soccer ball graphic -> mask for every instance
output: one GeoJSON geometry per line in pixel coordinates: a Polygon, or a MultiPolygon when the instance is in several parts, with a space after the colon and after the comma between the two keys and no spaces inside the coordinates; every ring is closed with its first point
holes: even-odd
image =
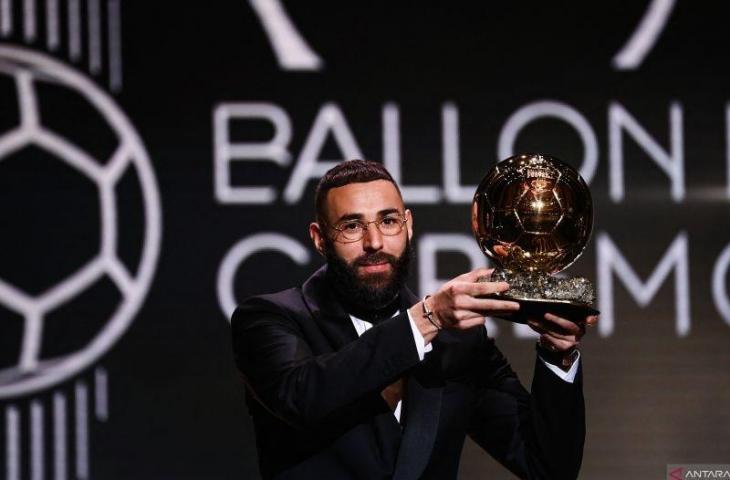
{"type": "MultiPolygon", "coordinates": [[[[12,168],[26,161],[30,152],[54,164],[53,168],[31,171],[31,178],[62,172],[89,186],[91,209],[99,212],[98,218],[85,218],[75,212],[70,217],[74,224],[98,225],[98,241],[85,261],[34,291],[14,280],[4,264],[0,263],[0,340],[3,350],[14,349],[14,360],[0,368],[0,399],[30,394],[53,386],[77,374],[97,361],[125,332],[141,305],[151,284],[159,253],[161,234],[161,212],[155,176],[141,140],[126,116],[111,98],[84,75],[44,54],[24,48],[0,45],[0,81],[10,94],[2,96],[3,107],[0,111],[0,119],[17,106],[17,124],[7,127],[5,122],[0,133],[0,181],[19,191],[33,191],[34,185],[25,178],[12,179],[12,168]],[[42,91],[53,91],[54,99],[73,98],[101,120],[97,123],[115,140],[111,153],[105,158],[98,158],[81,143],[45,124],[47,109],[42,91]],[[70,350],[60,352],[54,346],[55,338],[76,337],[81,325],[89,326],[85,314],[61,322],[52,319],[56,313],[103,282],[116,291],[112,306],[101,312],[103,316],[93,330],[86,329],[84,339],[70,350]],[[125,183],[132,178],[140,200],[140,208],[134,213],[139,221],[140,233],[136,247],[138,251],[133,266],[120,257],[119,239],[123,230],[120,220],[120,207],[119,186],[123,178],[125,183]]],[[[0,213],[0,248],[8,258],[6,239],[18,233],[0,213]]],[[[32,229],[27,235],[43,240],[44,218],[31,219],[32,229]]],[[[74,108],[59,112],[55,110],[71,127],[80,114],[74,108]]],[[[63,200],[46,205],[43,215],[54,216],[63,206],[63,200]]],[[[22,195],[9,205],[2,205],[1,211],[23,211],[22,195]]],[[[42,265],[33,267],[32,278],[42,277],[49,272],[42,265]]],[[[53,245],[54,237],[49,235],[48,245],[53,245]]]]}
{"type": "Polygon", "coordinates": [[[593,222],[592,201],[587,185],[574,168],[551,156],[532,154],[524,154],[511,157],[497,164],[484,178],[477,189],[472,206],[472,229],[482,251],[503,267],[515,271],[539,272],[548,274],[557,273],[573,263],[583,251],[590,237],[593,222]]]}

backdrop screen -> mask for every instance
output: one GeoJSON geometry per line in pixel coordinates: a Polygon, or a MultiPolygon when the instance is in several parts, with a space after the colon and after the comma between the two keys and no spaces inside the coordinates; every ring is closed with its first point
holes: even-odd
{"type": "MultiPolygon", "coordinates": [[[[323,173],[343,159],[366,158],[383,162],[401,186],[406,206],[413,211],[416,259],[408,285],[418,294],[431,293],[452,276],[488,264],[470,232],[470,205],[476,186],[491,166],[518,151],[552,154],[578,169],[590,187],[595,205],[595,228],[587,250],[569,270],[596,283],[601,321],[582,341],[588,431],[581,478],[660,478],[668,464],[730,462],[730,296],[727,289],[730,264],[730,69],[727,57],[730,11],[722,2],[628,1],[594,2],[299,2],[280,0],[197,2],[134,2],[122,0],[0,0],[0,441],[1,474],[9,478],[150,478],[199,479],[259,477],[254,434],[230,348],[229,314],[245,296],[297,286],[322,264],[306,232],[313,215],[313,188],[323,173]]],[[[527,387],[531,383],[535,336],[527,328],[487,318],[487,327],[527,387]]],[[[468,440],[459,470],[463,478],[511,478],[507,471],[468,440]]]]}

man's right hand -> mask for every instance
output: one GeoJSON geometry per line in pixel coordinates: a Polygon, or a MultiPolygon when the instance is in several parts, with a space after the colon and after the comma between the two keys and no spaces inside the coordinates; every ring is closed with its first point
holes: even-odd
{"type": "Polygon", "coordinates": [[[487,298],[475,298],[479,296],[503,292],[509,289],[509,285],[505,282],[478,282],[479,277],[490,276],[493,269],[480,268],[454,278],[445,284],[435,293],[426,300],[428,308],[433,312],[432,318],[435,326],[425,317],[422,302],[412,306],[409,310],[419,330],[427,343],[433,339],[438,331],[437,325],[441,328],[452,328],[462,330],[484,325],[484,316],[508,316],[519,310],[519,303],[510,301],[487,298]]]}

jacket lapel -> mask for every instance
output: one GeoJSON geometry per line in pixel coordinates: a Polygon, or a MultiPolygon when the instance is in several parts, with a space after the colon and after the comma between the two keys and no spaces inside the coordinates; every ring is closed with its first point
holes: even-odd
{"type": "Polygon", "coordinates": [[[317,270],[303,285],[302,290],[303,298],[316,322],[332,345],[334,350],[338,350],[359,337],[349,316],[336,299],[326,284],[326,265],[317,270]]]}
{"type": "Polygon", "coordinates": [[[397,460],[393,479],[398,480],[416,479],[420,477],[430,458],[438,429],[443,386],[426,387],[421,384],[416,377],[410,376],[408,384],[406,407],[406,425],[397,460]]]}
{"type": "MultiPolygon", "coordinates": [[[[430,458],[437,433],[440,415],[443,386],[443,381],[439,378],[434,378],[426,364],[433,364],[433,362],[425,362],[413,370],[409,376],[405,403],[402,416],[405,420],[405,427],[393,478],[397,480],[416,479],[420,477],[427,465],[430,458]]],[[[407,308],[421,300],[406,288],[402,296],[402,308],[407,308]]],[[[439,354],[435,351],[427,355],[439,354]]]]}

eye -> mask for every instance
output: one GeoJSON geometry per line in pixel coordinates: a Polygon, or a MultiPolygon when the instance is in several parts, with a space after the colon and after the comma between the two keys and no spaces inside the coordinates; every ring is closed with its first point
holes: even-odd
{"type": "Polygon", "coordinates": [[[385,217],[381,222],[383,225],[388,226],[392,226],[398,223],[399,219],[395,217],[385,217]]]}
{"type": "Polygon", "coordinates": [[[341,230],[346,231],[356,231],[362,228],[362,224],[358,222],[347,222],[343,224],[342,224],[340,228],[341,230]]]}

